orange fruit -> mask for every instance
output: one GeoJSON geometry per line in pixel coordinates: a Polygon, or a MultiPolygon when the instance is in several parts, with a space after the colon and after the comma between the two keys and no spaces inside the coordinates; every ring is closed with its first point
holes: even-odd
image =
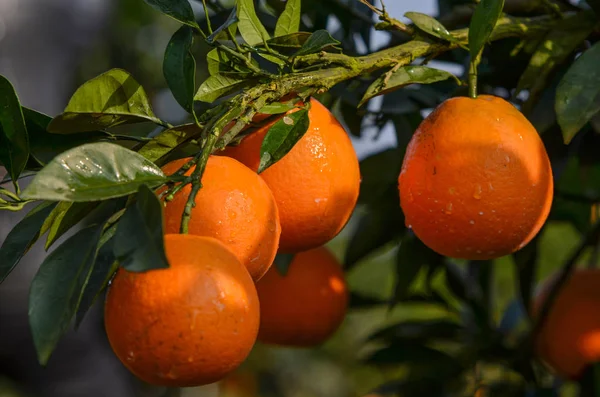
{"type": "MultiPolygon", "coordinates": [[[[215,237],[227,245],[246,267],[255,281],[259,279],[273,263],[278,247],[281,230],[278,211],[273,195],[261,177],[239,162],[228,157],[210,156],[202,178],[202,187],[197,195],[189,224],[188,234],[215,237]]],[[[179,233],[182,214],[191,190],[191,185],[187,185],[176,194],[164,207],[165,233],[179,233]]],[[[190,159],[181,159],[166,164],[162,169],[167,176],[174,173],[190,159]]],[[[196,167],[192,167],[185,175],[190,175],[196,167]]]]}
{"type": "Polygon", "coordinates": [[[348,303],[347,287],[342,269],[334,256],[324,246],[318,248],[295,254],[285,277],[273,266],[256,285],[260,303],[261,317],[258,340],[264,343],[287,346],[308,347],[320,344],[329,338],[340,326],[345,316],[348,303]]]}
{"type": "MultiPolygon", "coordinates": [[[[260,174],[272,191],[278,206],[281,226],[280,252],[297,252],[317,247],[326,243],[338,234],[349,220],[357,201],[360,183],[360,174],[358,160],[349,137],[342,126],[327,108],[312,98],[308,131],[286,155],[276,163],[260,174]]],[[[260,159],[260,150],[263,140],[269,129],[277,119],[259,128],[241,141],[240,145],[226,148],[221,154],[237,159],[253,170],[258,171],[260,159]]]]}
{"type": "Polygon", "coordinates": [[[125,366],[138,377],[148,383],[157,385],[187,387],[209,384],[221,379],[236,368],[246,359],[255,342],[259,325],[259,302],[254,284],[246,269],[226,246],[215,238],[178,234],[165,235],[165,249],[170,268],[136,273],[119,268],[109,289],[105,305],[105,327],[111,347],[125,366]]]}
{"type": "Polygon", "coordinates": [[[553,183],[551,165],[544,145],[534,127],[512,104],[500,98],[481,94],[475,99],[459,97],[446,100],[422,121],[409,143],[398,180],[400,200],[406,223],[424,244],[440,254],[451,257],[478,260],[490,259],[506,255],[521,249],[538,233],[548,216],[553,199],[553,183]]]}
{"type": "MultiPolygon", "coordinates": [[[[563,286],[556,297],[535,341],[538,355],[560,375],[566,378],[575,379],[580,377],[588,365],[600,361],[600,318],[597,314],[600,306],[600,269],[581,269],[575,271],[563,286]]],[[[554,278],[545,284],[543,289],[534,300],[534,313],[539,313],[554,283],[554,278]]]]}

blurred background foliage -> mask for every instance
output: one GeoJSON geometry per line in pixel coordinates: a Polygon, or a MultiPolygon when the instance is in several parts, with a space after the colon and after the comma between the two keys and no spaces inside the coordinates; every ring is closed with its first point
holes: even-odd
{"type": "MultiPolygon", "coordinates": [[[[258,345],[246,363],[217,387],[170,391],[137,384],[110,354],[102,328],[101,308],[94,311],[79,337],[72,333],[59,346],[47,369],[39,369],[27,335],[24,293],[43,251],[34,249],[27,257],[29,270],[14,272],[0,290],[0,397],[35,396],[157,396],[162,395],[244,397],[302,397],[363,396],[370,393],[432,396],[473,395],[482,376],[492,396],[572,396],[577,387],[541,375],[545,389],[530,387],[520,363],[505,365],[517,352],[526,325],[522,304],[536,284],[563,266],[598,217],[594,203],[600,201],[600,159],[597,155],[600,119],[594,118],[569,145],[564,145],[552,106],[557,83],[579,51],[599,39],[591,30],[581,37],[558,35],[528,39],[508,39],[493,43],[485,50],[479,76],[479,93],[494,93],[518,104],[542,135],[552,161],[557,191],[550,219],[536,240],[519,254],[484,263],[470,263],[440,258],[421,245],[405,227],[398,201],[397,180],[404,149],[415,128],[429,111],[448,97],[467,93],[452,81],[409,87],[375,99],[357,111],[356,106],[375,75],[340,84],[319,98],[343,121],[361,158],[362,188],[356,213],[344,231],[328,245],[345,266],[352,294],[352,307],[340,331],[321,348],[308,350],[276,348],[258,345]],[[531,56],[539,52],[545,39],[554,47],[539,65],[530,65],[531,56]],[[474,358],[456,359],[468,346],[474,358]]],[[[14,82],[24,104],[54,115],[62,110],[69,96],[81,83],[111,68],[126,68],[145,88],[159,117],[175,124],[186,121],[187,114],[178,107],[167,88],[161,71],[165,46],[179,25],[138,0],[60,2],[43,0],[1,0],[0,5],[0,71],[14,82]],[[49,69],[54,57],[67,58],[68,67],[49,69]],[[30,21],[51,19],[54,23],[28,28],[30,21]],[[31,54],[44,42],[55,50],[31,54]],[[54,79],[54,85],[36,84],[39,79],[54,79]],[[19,67],[19,58],[28,60],[26,69],[19,67]]],[[[329,29],[348,55],[362,54],[409,40],[402,33],[375,32],[372,11],[355,0],[303,0],[302,30],[329,29]]],[[[467,27],[474,3],[461,0],[413,1],[387,0],[388,12],[400,20],[404,11],[421,11],[435,16],[450,29],[467,27]]],[[[515,16],[532,16],[573,9],[587,4],[557,0],[506,0],[505,11],[515,16]]],[[[464,76],[469,53],[459,49],[438,56],[430,65],[464,76]]],[[[285,4],[280,0],[259,1],[259,16],[269,31],[274,27],[277,13],[285,4]]],[[[220,25],[229,13],[233,0],[209,0],[214,26],[220,25]]],[[[5,237],[19,215],[0,213],[1,237],[5,237]]],[[[598,248],[590,248],[577,262],[585,266],[598,264],[598,248]]],[[[205,23],[200,1],[191,0],[201,26],[205,23]]],[[[198,82],[207,77],[206,64],[198,57],[198,82]]],[[[126,133],[147,134],[149,126],[127,127],[126,133]]],[[[201,43],[196,50],[206,54],[201,43]]]]}

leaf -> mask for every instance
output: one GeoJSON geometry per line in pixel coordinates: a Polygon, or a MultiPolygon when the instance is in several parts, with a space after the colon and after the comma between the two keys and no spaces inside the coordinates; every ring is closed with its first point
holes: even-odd
{"type": "Polygon", "coordinates": [[[151,121],[158,124],[163,124],[154,114],[144,89],[129,73],[121,69],[112,69],[86,82],[76,90],[63,113],[52,120],[47,131],[66,134],[98,130],[125,124],[151,121]]]}
{"type": "Polygon", "coordinates": [[[295,256],[295,254],[282,253],[278,253],[276,256],[273,264],[275,265],[277,270],[282,276],[286,276],[290,266],[295,256]]]}
{"type": "Polygon", "coordinates": [[[238,26],[241,36],[250,46],[254,46],[260,43],[262,43],[270,39],[270,36],[256,14],[253,0],[237,0],[237,13],[239,21],[238,26]]]}
{"type": "Polygon", "coordinates": [[[196,93],[194,100],[211,103],[220,97],[227,94],[236,89],[240,88],[245,85],[251,82],[241,77],[227,76],[223,74],[217,74],[211,76],[203,82],[196,93]]]}
{"type": "MultiPolygon", "coordinates": [[[[393,148],[384,150],[363,159],[360,163],[361,187],[358,201],[362,204],[370,204],[376,208],[381,201],[382,196],[388,194],[390,190],[391,185],[395,191],[392,193],[397,197],[397,183],[403,160],[403,153],[397,148],[393,148]]],[[[413,131],[410,131],[411,136],[413,131]]]]}
{"type": "Polygon", "coordinates": [[[487,42],[502,12],[504,4],[504,0],[481,0],[476,7],[471,20],[469,28],[468,37],[470,53],[472,60],[476,58],[487,42]]]}
{"type": "Polygon", "coordinates": [[[411,20],[418,28],[427,33],[433,36],[447,41],[453,43],[457,43],[459,40],[452,35],[441,23],[434,18],[428,15],[416,12],[408,12],[403,15],[411,20]]]}
{"type": "Polygon", "coordinates": [[[306,54],[316,53],[325,50],[326,48],[333,47],[340,45],[341,43],[330,35],[328,31],[324,30],[317,30],[309,37],[300,49],[293,55],[295,56],[308,55],[306,54]]]}
{"type": "Polygon", "coordinates": [[[105,231],[101,239],[99,245],[99,249],[91,272],[87,283],[83,291],[80,304],[76,314],[76,328],[80,325],[85,315],[95,302],[100,294],[106,287],[110,279],[119,266],[113,252],[114,243],[115,239],[113,238],[117,225],[114,225],[105,231]]]}
{"type": "Polygon", "coordinates": [[[263,172],[282,158],[291,150],[298,140],[302,138],[306,132],[309,126],[309,117],[307,109],[302,109],[286,115],[276,122],[268,131],[262,143],[260,151],[260,161],[258,169],[259,174],[263,172]]]}
{"type": "Polygon", "coordinates": [[[174,33],[166,48],[163,64],[163,73],[168,86],[178,103],[189,113],[193,113],[193,104],[195,89],[195,78],[196,64],[193,56],[191,52],[191,48],[193,44],[193,30],[188,26],[183,26],[174,33]]]}
{"type": "Polygon", "coordinates": [[[394,71],[384,74],[375,80],[369,87],[358,105],[359,107],[375,96],[382,95],[410,84],[429,84],[445,80],[451,78],[457,78],[452,74],[442,70],[430,68],[425,66],[404,66],[394,71]]]}
{"type": "Polygon", "coordinates": [[[150,188],[145,185],[141,185],[138,190],[136,203],[128,207],[120,220],[115,234],[114,253],[121,266],[131,272],[141,272],[153,269],[168,268],[169,266],[164,248],[162,207],[158,198],[150,188]]]}
{"type": "Polygon", "coordinates": [[[580,18],[580,22],[577,30],[571,30],[567,31],[559,29],[554,29],[548,32],[533,54],[527,67],[521,76],[517,85],[514,95],[516,97],[522,90],[529,90],[529,97],[526,103],[529,103],[524,110],[528,110],[546,87],[553,71],[564,62],[567,58],[581,43],[589,34],[593,29],[595,21],[591,21],[587,15],[581,14],[587,18],[580,18]]]}
{"type": "Polygon", "coordinates": [[[237,16],[237,8],[232,8],[231,12],[223,24],[213,31],[214,32],[205,39],[209,44],[213,44],[216,40],[223,39],[229,39],[225,32],[227,28],[233,37],[235,35],[235,31],[237,24],[239,20],[237,16]],[[233,30],[229,28],[233,28],[233,30]]]}
{"type": "Polygon", "coordinates": [[[376,297],[368,296],[364,295],[351,291],[349,301],[349,307],[354,309],[367,308],[371,308],[377,306],[387,305],[389,302],[376,297]]]}
{"type": "Polygon", "coordinates": [[[110,143],[101,142],[83,145],[67,151],[56,157],[34,177],[30,184],[22,193],[22,198],[55,201],[71,201],[76,202],[105,200],[111,198],[124,196],[133,193],[143,184],[158,185],[166,180],[165,175],[156,165],[139,154],[118,145],[110,143]]]}
{"type": "Polygon", "coordinates": [[[434,266],[443,258],[424,245],[412,232],[408,232],[403,239],[398,250],[396,264],[396,277],[394,297],[392,305],[400,301],[408,296],[409,289],[422,267],[427,266],[434,266]]]}
{"type": "Polygon", "coordinates": [[[365,361],[370,364],[402,364],[410,366],[430,366],[434,365],[442,367],[450,367],[457,364],[455,360],[444,352],[414,343],[402,343],[397,341],[389,346],[380,349],[371,354],[365,361]]]}
{"type": "Polygon", "coordinates": [[[190,140],[200,135],[201,129],[194,123],[189,123],[170,128],[162,131],[153,140],[148,142],[138,150],[138,154],[153,162],[156,162],[165,156],[185,142],[190,140]]]}
{"type": "Polygon", "coordinates": [[[596,114],[600,111],[600,71],[598,67],[600,63],[600,43],[596,43],[579,57],[574,62],[563,77],[557,88],[555,107],[558,122],[562,130],[564,142],[568,144],[582,127],[596,114]]]}
{"type": "Polygon", "coordinates": [[[516,271],[521,301],[527,312],[529,313],[531,306],[532,291],[535,286],[536,278],[536,273],[538,266],[538,248],[539,238],[536,236],[533,240],[522,249],[514,253],[513,256],[516,267],[516,271]]]}
{"type": "Polygon", "coordinates": [[[295,107],[292,102],[283,102],[285,103],[278,102],[274,102],[261,107],[258,111],[259,114],[263,114],[272,115],[285,113],[291,110],[295,107]]]}
{"type": "Polygon", "coordinates": [[[24,255],[41,235],[40,231],[46,217],[50,214],[54,207],[55,203],[44,202],[33,209],[17,224],[13,227],[4,240],[0,248],[0,283],[2,283],[5,279],[16,266],[24,255]]]}
{"type": "Polygon", "coordinates": [[[84,202],[80,203],[68,202],[59,202],[42,226],[42,232],[48,231],[48,234],[45,245],[46,250],[72,227],[82,220],[98,206],[101,202],[84,202]]]}
{"type": "Polygon", "coordinates": [[[276,50],[281,53],[288,54],[295,52],[301,48],[311,36],[311,33],[307,32],[297,32],[282,36],[273,38],[267,41],[267,45],[271,48],[276,50]]]}
{"type": "Polygon", "coordinates": [[[40,364],[45,365],[61,336],[66,332],[77,309],[80,301],[82,291],[88,279],[91,269],[96,257],[97,247],[102,233],[103,225],[94,225],[81,230],[76,233],[48,255],[41,265],[31,284],[29,296],[29,321],[34,342],[40,364]]]}
{"type": "Polygon", "coordinates": [[[28,133],[30,149],[30,156],[34,158],[43,166],[49,162],[56,156],[61,153],[74,147],[104,139],[112,139],[112,135],[106,132],[100,131],[93,131],[68,135],[49,133],[47,128],[52,118],[44,114],[22,106],[28,133]]]}
{"type": "Polygon", "coordinates": [[[16,187],[16,182],[19,176],[25,168],[29,157],[29,143],[27,131],[20,103],[16,93],[12,85],[4,76],[0,75],[0,160],[8,172],[16,187]]]}
{"type": "Polygon", "coordinates": [[[298,32],[300,27],[301,11],[301,0],[287,0],[286,5],[284,10],[277,20],[275,30],[275,37],[283,36],[289,34],[298,32]]]}
{"type": "Polygon", "coordinates": [[[182,23],[198,29],[200,28],[197,23],[191,6],[188,0],[143,0],[149,5],[159,11],[182,23]]]}

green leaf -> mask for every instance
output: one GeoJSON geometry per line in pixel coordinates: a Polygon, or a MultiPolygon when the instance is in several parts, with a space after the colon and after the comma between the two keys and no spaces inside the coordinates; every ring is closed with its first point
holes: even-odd
{"type": "Polygon", "coordinates": [[[235,36],[235,31],[237,28],[238,19],[237,14],[237,9],[234,7],[226,20],[223,24],[213,31],[214,32],[205,39],[209,44],[213,44],[216,40],[223,39],[229,39],[225,32],[226,28],[232,36],[235,36]]]}
{"type": "Polygon", "coordinates": [[[183,26],[174,33],[166,48],[163,64],[163,73],[168,86],[178,103],[189,113],[193,113],[193,102],[195,90],[195,78],[196,64],[191,49],[193,42],[193,30],[188,26],[183,26]]]}
{"type": "Polygon", "coordinates": [[[555,107],[558,122],[562,130],[564,142],[568,144],[582,127],[596,114],[600,111],[600,70],[598,66],[600,63],[600,43],[596,43],[579,57],[574,62],[563,77],[557,88],[555,107]]]}
{"type": "Polygon", "coordinates": [[[29,136],[30,154],[42,166],[46,164],[59,154],[74,147],[82,145],[86,143],[96,142],[105,139],[112,139],[112,135],[106,132],[100,131],[94,131],[68,135],[49,133],[47,128],[52,118],[44,114],[28,108],[22,107],[29,136]]]}
{"type": "MultiPolygon", "coordinates": [[[[587,15],[583,14],[577,30],[570,30],[554,29],[548,32],[539,45],[533,54],[527,67],[521,76],[517,85],[514,96],[524,90],[529,90],[529,98],[527,102],[536,101],[541,93],[546,87],[553,72],[558,66],[562,65],[567,58],[581,43],[589,34],[593,29],[595,21],[590,19],[587,15]]],[[[527,107],[531,107],[530,103],[527,107]]]]}
{"type": "Polygon", "coordinates": [[[159,11],[182,23],[198,29],[200,28],[197,23],[191,6],[188,0],[143,0],[149,5],[159,11]]]}
{"type": "Polygon", "coordinates": [[[293,56],[298,56],[310,54],[319,52],[324,50],[330,47],[334,47],[340,45],[341,43],[330,35],[328,31],[324,30],[317,30],[309,37],[300,49],[293,56]]]}
{"type": "Polygon", "coordinates": [[[434,18],[428,15],[416,12],[408,12],[403,15],[411,20],[418,28],[427,33],[433,36],[453,43],[457,43],[458,39],[453,36],[441,23],[434,18]]]}
{"type": "Polygon", "coordinates": [[[113,238],[117,225],[114,225],[105,231],[101,239],[99,245],[100,246],[91,272],[82,294],[80,303],[76,315],[76,328],[80,325],[85,315],[95,302],[104,289],[106,288],[112,276],[118,267],[118,263],[113,252],[114,243],[115,239],[113,238]]]}
{"type": "MultiPolygon", "coordinates": [[[[395,191],[392,193],[396,199],[397,194],[397,183],[403,160],[403,153],[396,147],[391,149],[387,149],[367,157],[360,162],[361,186],[358,202],[364,204],[369,204],[377,208],[383,196],[389,193],[390,187],[395,191]]],[[[411,136],[413,131],[410,131],[411,136]]]]}
{"type": "Polygon", "coordinates": [[[371,354],[366,360],[367,363],[374,364],[404,364],[410,366],[416,366],[431,365],[435,362],[435,365],[444,366],[456,365],[456,360],[442,352],[425,346],[413,343],[403,343],[398,341],[388,346],[380,349],[371,354]]]}
{"type": "Polygon", "coordinates": [[[55,201],[72,201],[76,202],[104,200],[111,198],[123,196],[134,193],[141,184],[158,185],[166,180],[165,175],[155,164],[135,152],[115,144],[102,142],[83,145],[67,151],[53,159],[49,164],[36,174],[29,186],[23,191],[22,198],[55,201]]]}
{"type": "Polygon", "coordinates": [[[48,255],[41,265],[31,284],[29,296],[29,321],[34,342],[40,364],[45,365],[62,335],[66,332],[77,309],[81,298],[82,291],[86,284],[96,257],[97,247],[102,233],[103,225],[94,225],[79,231],[48,255]]]}
{"type": "Polygon", "coordinates": [[[119,222],[116,232],[113,252],[122,267],[133,272],[141,272],[153,269],[168,268],[169,266],[164,248],[162,207],[158,198],[150,188],[145,185],[141,185],[138,190],[136,203],[128,207],[119,222]]]}
{"type": "Polygon", "coordinates": [[[52,120],[48,127],[49,132],[65,134],[97,130],[125,124],[151,121],[158,124],[163,124],[154,114],[144,89],[129,73],[121,69],[112,69],[86,82],[76,90],[63,113],[52,120]]]}
{"type": "Polygon", "coordinates": [[[375,80],[368,88],[360,102],[359,107],[375,96],[382,95],[396,90],[407,85],[416,83],[421,84],[429,84],[445,80],[452,78],[457,79],[454,75],[448,72],[442,70],[430,68],[425,66],[405,66],[395,70],[384,74],[375,80]]]}
{"type": "Polygon", "coordinates": [[[502,12],[504,4],[504,0],[481,0],[476,7],[470,23],[468,35],[469,46],[471,58],[475,59],[482,49],[488,40],[502,12]]]}
{"type": "MultiPolygon", "coordinates": [[[[241,78],[243,73],[251,73],[250,69],[236,61],[231,55],[221,48],[215,48],[208,52],[207,57],[207,62],[208,70],[210,75],[216,75],[220,73],[228,73],[233,76],[233,73],[239,73],[241,78]]],[[[259,66],[258,62],[253,58],[249,61],[257,67],[259,66]]]]}
{"type": "Polygon", "coordinates": [[[284,10],[277,20],[275,30],[275,37],[283,36],[289,34],[298,32],[300,27],[301,11],[301,0],[287,0],[286,5],[284,10]]]}
{"type": "Polygon", "coordinates": [[[150,161],[156,162],[184,143],[200,135],[202,130],[194,123],[190,123],[181,125],[165,130],[148,142],[138,150],[138,153],[150,161]]]}
{"type": "Polygon", "coordinates": [[[296,106],[291,102],[274,102],[261,107],[258,111],[258,113],[263,114],[267,114],[272,115],[285,113],[291,110],[296,106]]]}
{"type": "Polygon", "coordinates": [[[254,46],[260,43],[262,43],[270,39],[270,36],[256,14],[253,0],[237,0],[237,13],[239,20],[238,27],[241,35],[248,45],[254,46]]]}
{"type": "Polygon", "coordinates": [[[267,133],[262,143],[260,151],[260,161],[257,173],[261,173],[285,156],[304,135],[309,127],[309,117],[307,108],[285,115],[272,126],[267,133]]]}
{"type": "Polygon", "coordinates": [[[514,253],[513,256],[516,267],[516,271],[521,301],[527,312],[529,312],[531,305],[532,292],[535,285],[538,266],[538,245],[539,239],[537,236],[533,240],[522,249],[514,253]]]}
{"type": "Polygon", "coordinates": [[[295,254],[291,253],[278,253],[276,256],[273,264],[275,265],[277,270],[282,276],[286,276],[290,266],[295,256],[295,254]]]}
{"type": "Polygon", "coordinates": [[[33,209],[16,225],[13,227],[4,240],[0,248],[0,283],[3,282],[25,254],[40,236],[42,233],[40,232],[42,225],[55,206],[55,203],[44,202],[33,209]]]}
{"type": "Polygon", "coordinates": [[[423,244],[413,233],[409,231],[402,240],[397,254],[396,267],[396,278],[393,304],[400,301],[408,296],[409,290],[412,284],[422,267],[427,266],[435,266],[442,257],[434,252],[423,244]]]}
{"type": "Polygon", "coordinates": [[[241,77],[221,74],[217,74],[211,76],[203,82],[196,93],[194,100],[211,103],[220,97],[240,88],[245,85],[250,83],[250,81],[241,77]]]}
{"type": "Polygon", "coordinates": [[[59,202],[42,226],[42,235],[47,229],[48,233],[45,245],[45,249],[48,250],[51,246],[57,240],[72,227],[81,221],[98,206],[101,202],[83,202],[79,203],[71,202],[59,202]]]}
{"type": "Polygon", "coordinates": [[[29,143],[27,131],[19,100],[15,91],[12,85],[4,76],[0,75],[0,160],[8,172],[16,186],[16,182],[19,176],[26,166],[29,156],[29,143]]]}
{"type": "Polygon", "coordinates": [[[267,41],[267,45],[271,48],[281,53],[290,55],[299,50],[306,42],[311,36],[311,33],[307,32],[299,32],[273,38],[267,41]]]}

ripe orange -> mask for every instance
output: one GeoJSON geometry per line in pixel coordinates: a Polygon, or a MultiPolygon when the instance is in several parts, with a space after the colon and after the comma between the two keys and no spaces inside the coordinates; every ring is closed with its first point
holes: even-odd
{"type": "MultiPolygon", "coordinates": [[[[255,281],[261,278],[272,264],[277,251],[281,231],[278,212],[274,197],[263,179],[238,161],[227,157],[210,156],[202,180],[203,186],[198,193],[192,213],[188,233],[195,235],[203,235],[217,238],[229,247],[246,267],[255,281]]],[[[175,195],[174,199],[168,202],[164,208],[165,226],[165,233],[178,233],[184,208],[192,187],[188,185],[175,195]]],[[[180,159],[166,164],[163,168],[164,174],[171,175],[190,159],[180,159]]],[[[190,176],[194,167],[185,174],[190,176]]]]}
{"type": "MultiPolygon", "coordinates": [[[[317,247],[327,242],[337,235],[348,221],[357,202],[360,183],[360,174],[358,161],[351,142],[343,127],[325,106],[311,98],[310,120],[309,129],[288,154],[275,164],[266,170],[261,175],[273,193],[278,206],[282,229],[280,244],[280,252],[297,252],[317,247]]],[[[228,147],[222,154],[237,159],[255,171],[258,170],[260,159],[260,148],[265,135],[277,120],[267,124],[243,139],[239,146],[228,147]]]]}
{"type": "Polygon", "coordinates": [[[186,387],[203,385],[217,381],[239,366],[247,357],[255,342],[259,325],[259,302],[254,284],[246,269],[226,246],[214,238],[179,234],[165,235],[165,248],[170,268],[134,273],[119,268],[108,292],[105,307],[105,325],[110,343],[116,355],[128,369],[145,382],[158,385],[186,387]]]}
{"type": "Polygon", "coordinates": [[[345,316],[348,303],[347,287],[342,269],[334,256],[324,246],[296,254],[290,265],[286,275],[282,276],[276,268],[272,267],[263,278],[256,284],[260,302],[261,318],[258,339],[263,343],[287,346],[308,347],[320,344],[329,338],[339,327],[345,316]]]}
{"type": "MultiPolygon", "coordinates": [[[[600,318],[597,314],[600,303],[600,269],[581,269],[575,271],[560,291],[557,297],[553,302],[549,312],[536,339],[536,348],[540,357],[546,362],[560,375],[566,378],[576,379],[582,375],[587,365],[600,361],[600,318]]],[[[534,313],[540,313],[543,302],[547,299],[550,288],[553,283],[551,279],[534,301],[534,313]]]]}
{"type": "Polygon", "coordinates": [[[398,180],[401,206],[405,216],[406,223],[427,246],[445,256],[477,260],[490,259],[510,254],[525,246],[539,231],[548,216],[553,199],[553,183],[551,165],[544,146],[534,127],[513,105],[498,97],[480,95],[475,99],[459,97],[446,100],[421,123],[409,143],[398,180]]]}

